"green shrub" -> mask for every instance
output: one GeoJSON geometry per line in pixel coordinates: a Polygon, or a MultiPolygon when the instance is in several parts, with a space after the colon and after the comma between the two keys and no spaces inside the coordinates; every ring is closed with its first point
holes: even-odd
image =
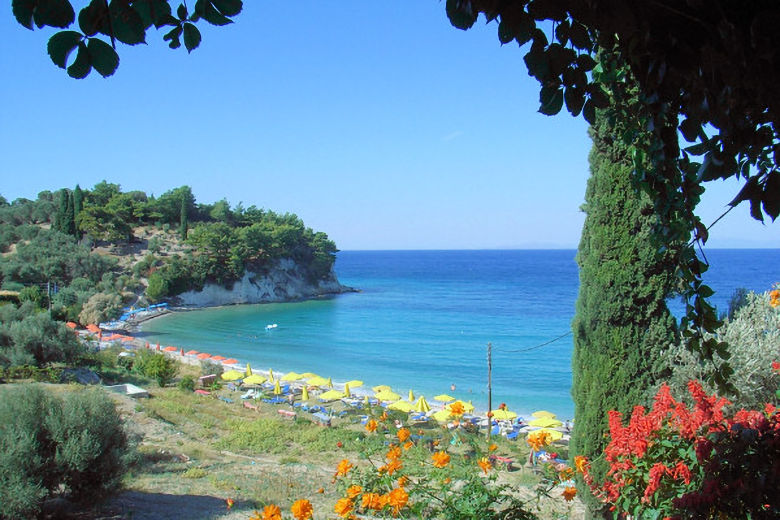
{"type": "Polygon", "coordinates": [[[127,438],[122,427],[121,420],[111,400],[100,390],[83,390],[69,394],[63,398],[55,397],[35,384],[0,389],[0,495],[0,517],[7,519],[33,518],[39,513],[43,500],[58,493],[65,493],[75,500],[99,496],[115,488],[123,475],[128,451],[127,438]]]}
{"type": "Polygon", "coordinates": [[[224,372],[224,368],[222,364],[206,360],[202,360],[201,363],[201,375],[216,375],[218,380],[220,375],[224,372]]]}
{"type": "Polygon", "coordinates": [[[194,391],[195,387],[195,380],[190,376],[185,376],[178,382],[178,388],[183,391],[190,392],[194,391]]]}
{"type": "Polygon", "coordinates": [[[133,364],[133,370],[145,376],[156,380],[159,386],[164,387],[172,381],[178,371],[178,365],[176,361],[162,354],[150,351],[140,350],[136,354],[136,358],[133,364]]]}

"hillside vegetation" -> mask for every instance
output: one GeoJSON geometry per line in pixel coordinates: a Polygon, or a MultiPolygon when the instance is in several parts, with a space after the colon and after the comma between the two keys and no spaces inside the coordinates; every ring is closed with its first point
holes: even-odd
{"type": "Polygon", "coordinates": [[[308,281],[315,282],[329,276],[335,259],[336,246],[325,234],[306,227],[300,218],[290,213],[281,214],[251,206],[245,209],[240,203],[234,208],[224,199],[212,204],[198,203],[189,187],[183,186],[154,197],[140,191],[122,192],[119,185],[102,181],[89,190],[75,188],[41,192],[36,200],[19,199],[9,202],[0,195],[0,281],[4,290],[19,291],[19,300],[31,302],[39,307],[50,307],[54,318],[86,323],[103,321],[115,317],[123,305],[161,301],[190,290],[200,290],[207,282],[229,287],[248,271],[264,273],[280,259],[290,258],[303,267],[308,281]]]}

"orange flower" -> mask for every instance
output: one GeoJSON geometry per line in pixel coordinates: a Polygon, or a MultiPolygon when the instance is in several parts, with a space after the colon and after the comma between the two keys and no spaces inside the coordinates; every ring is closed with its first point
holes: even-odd
{"type": "Polygon", "coordinates": [[[300,499],[293,503],[291,507],[291,511],[296,520],[309,520],[313,515],[313,508],[310,502],[306,499],[300,499]]]}
{"type": "Polygon", "coordinates": [[[404,450],[408,450],[415,445],[414,444],[412,441],[408,441],[403,445],[404,449],[404,450]]]}
{"type": "Polygon", "coordinates": [[[448,465],[451,459],[450,455],[443,451],[437,451],[432,455],[433,463],[434,467],[439,468],[443,468],[448,465]]]}
{"type": "Polygon", "coordinates": [[[551,442],[551,436],[548,432],[542,431],[538,431],[532,433],[528,435],[526,441],[531,447],[534,451],[538,451],[551,442]]]}
{"type": "Polygon", "coordinates": [[[444,479],[443,483],[446,485],[451,483],[451,478],[448,477],[444,479]]]}
{"type": "Polygon", "coordinates": [[[400,428],[396,434],[398,439],[399,439],[399,442],[403,443],[407,441],[411,435],[409,430],[406,428],[400,428]]]}
{"type": "Polygon", "coordinates": [[[380,416],[380,421],[386,421],[388,419],[388,415],[386,411],[380,416]]]}
{"type": "Polygon", "coordinates": [[[323,494],[324,492],[324,488],[320,487],[317,491],[318,494],[323,494]]]}
{"type": "Polygon", "coordinates": [[[378,425],[376,420],[372,419],[371,419],[366,423],[365,428],[368,432],[375,432],[377,428],[378,425]]]}
{"type": "Polygon", "coordinates": [[[229,510],[233,507],[234,503],[233,499],[232,498],[228,498],[226,499],[227,509],[229,510]]]}
{"type": "Polygon", "coordinates": [[[769,292],[770,299],[770,304],[772,307],[776,307],[780,306],[780,290],[776,289],[775,289],[769,292]]]}
{"type": "Polygon", "coordinates": [[[489,445],[488,450],[489,451],[491,452],[497,450],[497,445],[493,443],[489,445]]]}
{"type": "Polygon", "coordinates": [[[576,496],[577,492],[577,491],[575,487],[566,487],[563,492],[562,495],[566,501],[571,501],[576,496]]]}
{"type": "Polygon", "coordinates": [[[574,469],[570,468],[566,468],[559,472],[559,480],[562,482],[569,480],[574,477],[574,469]]]}
{"type": "Polygon", "coordinates": [[[387,504],[392,507],[392,512],[393,516],[397,516],[402,508],[406,506],[409,497],[407,492],[402,488],[394,488],[387,496],[387,504]]]}
{"type": "Polygon", "coordinates": [[[451,415],[456,416],[461,416],[465,413],[465,409],[463,403],[457,401],[449,405],[449,410],[451,415]]]}
{"type": "Polygon", "coordinates": [[[488,458],[482,458],[477,461],[477,463],[486,475],[492,466],[488,458]]]}
{"type": "Polygon", "coordinates": [[[402,468],[402,464],[399,459],[391,459],[386,465],[382,466],[378,469],[380,473],[386,472],[390,475],[394,474],[398,470],[402,468]]]}
{"type": "Polygon", "coordinates": [[[587,459],[586,457],[581,455],[577,455],[574,459],[576,471],[580,473],[584,473],[587,463],[587,459]]]}
{"type": "Polygon", "coordinates": [[[354,467],[347,459],[344,459],[339,462],[335,476],[346,476],[349,471],[354,467]]]}
{"type": "Polygon", "coordinates": [[[409,480],[409,478],[408,477],[404,475],[399,478],[397,482],[398,483],[398,487],[404,488],[408,482],[409,480]]]}
{"type": "Polygon", "coordinates": [[[358,485],[352,485],[347,489],[346,493],[348,498],[352,499],[359,495],[362,491],[362,487],[358,485]]]}
{"type": "Polygon", "coordinates": [[[385,501],[382,496],[377,493],[367,493],[362,496],[362,501],[361,506],[365,509],[381,510],[385,505],[385,501]]]}
{"type": "Polygon", "coordinates": [[[282,520],[282,516],[280,508],[274,504],[270,504],[264,508],[262,515],[259,520],[282,520]]]}
{"type": "Polygon", "coordinates": [[[401,449],[399,446],[395,445],[391,445],[385,457],[389,460],[395,460],[400,458],[401,456],[401,449]]]}
{"type": "Polygon", "coordinates": [[[354,507],[352,500],[348,498],[340,498],[336,503],[334,507],[334,512],[343,518],[348,517],[352,511],[354,507]]]}

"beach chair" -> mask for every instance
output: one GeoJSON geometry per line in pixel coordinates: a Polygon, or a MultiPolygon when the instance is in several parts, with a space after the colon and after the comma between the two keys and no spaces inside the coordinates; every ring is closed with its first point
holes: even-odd
{"type": "Polygon", "coordinates": [[[249,389],[248,391],[241,395],[241,399],[251,399],[255,397],[256,393],[255,389],[249,389]]]}
{"type": "Polygon", "coordinates": [[[517,431],[514,431],[507,433],[506,438],[509,440],[516,440],[519,434],[519,432],[517,431]]]}
{"type": "Polygon", "coordinates": [[[229,404],[232,404],[233,402],[233,400],[229,398],[222,396],[218,396],[218,400],[219,399],[229,404]]]}
{"type": "Polygon", "coordinates": [[[331,426],[331,418],[327,415],[323,413],[319,412],[313,414],[313,417],[316,423],[320,424],[319,425],[328,427],[331,426]]]}

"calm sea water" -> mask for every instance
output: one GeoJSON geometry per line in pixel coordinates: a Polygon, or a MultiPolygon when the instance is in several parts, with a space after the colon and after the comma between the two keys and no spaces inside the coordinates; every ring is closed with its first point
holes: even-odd
{"type": "MultiPolygon", "coordinates": [[[[149,340],[236,358],[258,369],[309,371],[340,381],[360,378],[369,386],[388,384],[405,397],[409,389],[429,399],[443,392],[472,402],[480,409],[487,409],[487,343],[493,346],[492,394],[494,407],[503,402],[520,414],[546,408],[562,417],[573,417],[573,404],[570,397],[572,340],[570,334],[547,345],[538,346],[569,332],[579,283],[574,250],[490,251],[347,251],[339,253],[335,269],[341,282],[362,291],[326,299],[295,303],[233,306],[172,314],[144,324],[143,332],[149,340]],[[279,327],[267,333],[265,325],[277,322],[279,327]]],[[[730,296],[738,286],[762,292],[780,279],[779,250],[714,250],[707,253],[712,266],[706,278],[717,293],[712,302],[726,310],[730,296]]]]}

